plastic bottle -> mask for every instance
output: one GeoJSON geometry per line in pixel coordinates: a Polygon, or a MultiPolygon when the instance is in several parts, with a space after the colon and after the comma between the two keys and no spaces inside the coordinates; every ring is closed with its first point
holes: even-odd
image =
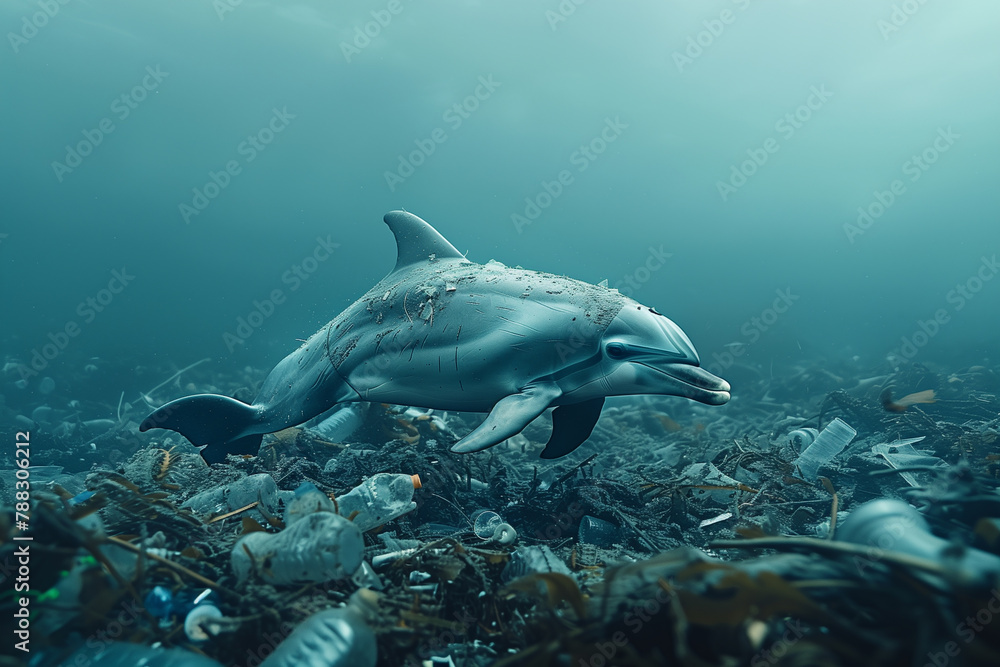
{"type": "MultiPolygon", "coordinates": [[[[278,488],[272,477],[265,473],[248,476],[230,484],[221,486],[199,493],[182,503],[181,507],[190,509],[199,515],[220,514],[236,510],[258,501],[272,514],[277,513],[278,488]]],[[[254,509],[249,512],[260,521],[265,521],[264,517],[254,509]]]]}
{"type": "Polygon", "coordinates": [[[375,635],[368,623],[377,613],[377,594],[365,589],[361,589],[352,595],[347,606],[325,610],[312,615],[302,623],[261,663],[260,667],[375,667],[377,660],[377,648],[375,635]]]}
{"type": "Polygon", "coordinates": [[[325,581],[350,577],[359,567],[363,559],[364,545],[362,534],[357,526],[338,514],[328,511],[319,511],[303,516],[280,532],[275,534],[260,531],[248,533],[236,543],[231,553],[231,564],[239,581],[245,581],[253,572],[265,583],[277,585],[325,581]]]}
{"type": "Polygon", "coordinates": [[[374,528],[415,509],[417,504],[412,500],[414,491],[422,486],[418,475],[380,473],[369,478],[360,485],[337,500],[340,514],[345,517],[353,517],[353,524],[363,532],[374,528]]]}
{"type": "Polygon", "coordinates": [[[799,469],[803,478],[809,480],[816,479],[818,469],[822,466],[827,464],[848,445],[858,432],[839,418],[835,419],[823,429],[816,438],[799,456],[794,463],[799,469]]]}
{"type": "Polygon", "coordinates": [[[342,443],[362,426],[370,404],[366,402],[359,403],[349,403],[329,412],[327,417],[311,428],[312,431],[329,442],[342,443]]]}
{"type": "Polygon", "coordinates": [[[939,563],[952,575],[950,579],[991,587],[1000,573],[1000,556],[974,548],[957,549],[954,543],[933,535],[923,515],[903,501],[891,499],[881,499],[864,503],[850,513],[837,532],[837,539],[875,548],[869,551],[869,557],[874,564],[880,551],[903,553],[939,563]]]}

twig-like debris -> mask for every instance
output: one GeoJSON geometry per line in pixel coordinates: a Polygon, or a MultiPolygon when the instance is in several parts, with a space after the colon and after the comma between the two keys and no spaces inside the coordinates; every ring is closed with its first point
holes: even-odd
{"type": "Polygon", "coordinates": [[[651,548],[654,553],[662,551],[662,549],[655,544],[622,512],[615,507],[615,513],[621,521],[627,525],[647,546],[651,548]]]}
{"type": "Polygon", "coordinates": [[[575,476],[576,472],[594,460],[599,454],[594,454],[574,466],[566,473],[559,478],[552,484],[550,488],[553,488],[575,476]]]}
{"type": "Polygon", "coordinates": [[[241,508],[232,511],[228,513],[217,516],[204,523],[209,524],[226,519],[252,508],[258,505],[260,501],[255,501],[241,508]]]}
{"type": "Polygon", "coordinates": [[[825,488],[832,496],[831,519],[831,523],[829,531],[826,538],[832,540],[835,533],[839,503],[839,499],[832,482],[826,477],[819,476],[819,479],[825,488]]]}
{"type": "MultiPolygon", "coordinates": [[[[830,555],[850,556],[870,559],[871,546],[809,537],[767,537],[735,540],[715,540],[707,546],[716,549],[772,549],[780,551],[795,551],[820,552],[830,555]]],[[[904,553],[883,551],[879,553],[879,561],[891,565],[925,571],[940,576],[947,574],[941,565],[934,561],[913,556],[904,553]]]]}
{"type": "Polygon", "coordinates": [[[108,536],[107,539],[111,542],[117,545],[130,550],[137,554],[143,555],[171,568],[176,570],[209,587],[233,596],[239,598],[238,594],[183,566],[168,559],[149,552],[131,543],[113,536],[108,536]]]}
{"type": "Polygon", "coordinates": [[[160,388],[168,384],[185,372],[203,363],[212,360],[209,358],[204,358],[178,371],[163,382],[147,392],[143,396],[144,400],[148,403],[150,402],[147,397],[160,388]]]}

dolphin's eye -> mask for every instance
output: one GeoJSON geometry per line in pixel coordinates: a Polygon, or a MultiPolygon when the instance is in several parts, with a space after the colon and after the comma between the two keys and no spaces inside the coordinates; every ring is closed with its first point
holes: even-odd
{"type": "Polygon", "coordinates": [[[625,345],[618,343],[611,343],[606,346],[606,351],[609,357],[613,359],[621,359],[628,355],[625,345]]]}

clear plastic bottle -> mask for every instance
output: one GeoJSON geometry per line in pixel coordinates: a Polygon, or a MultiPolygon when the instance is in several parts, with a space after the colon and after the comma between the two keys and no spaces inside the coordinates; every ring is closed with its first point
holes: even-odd
{"type": "Polygon", "coordinates": [[[326,581],[350,577],[363,562],[364,542],[361,532],[357,526],[338,514],[328,511],[318,511],[303,516],[279,533],[250,532],[236,543],[231,553],[231,565],[239,580],[244,582],[253,572],[264,582],[276,585],[326,581]]]}
{"type": "Polygon", "coordinates": [[[381,473],[372,476],[351,491],[336,500],[341,515],[352,519],[353,524],[363,532],[374,528],[415,509],[417,504],[412,500],[414,491],[422,486],[418,475],[381,473]]]}
{"type": "Polygon", "coordinates": [[[352,595],[347,606],[325,610],[312,615],[302,623],[261,663],[260,667],[375,667],[377,660],[377,648],[375,635],[368,623],[377,616],[377,594],[367,589],[361,589],[352,595]]]}
{"type": "Polygon", "coordinates": [[[794,464],[800,471],[803,478],[807,480],[815,480],[820,467],[827,464],[848,445],[857,434],[856,430],[851,427],[838,417],[831,422],[823,429],[812,443],[802,451],[799,457],[795,460],[794,464]]]}

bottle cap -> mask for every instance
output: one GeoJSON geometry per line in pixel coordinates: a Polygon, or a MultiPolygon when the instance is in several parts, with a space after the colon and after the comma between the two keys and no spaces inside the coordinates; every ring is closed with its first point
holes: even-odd
{"type": "Polygon", "coordinates": [[[421,489],[422,485],[420,478],[418,474],[411,475],[411,480],[413,484],[414,489],[421,489]]]}

